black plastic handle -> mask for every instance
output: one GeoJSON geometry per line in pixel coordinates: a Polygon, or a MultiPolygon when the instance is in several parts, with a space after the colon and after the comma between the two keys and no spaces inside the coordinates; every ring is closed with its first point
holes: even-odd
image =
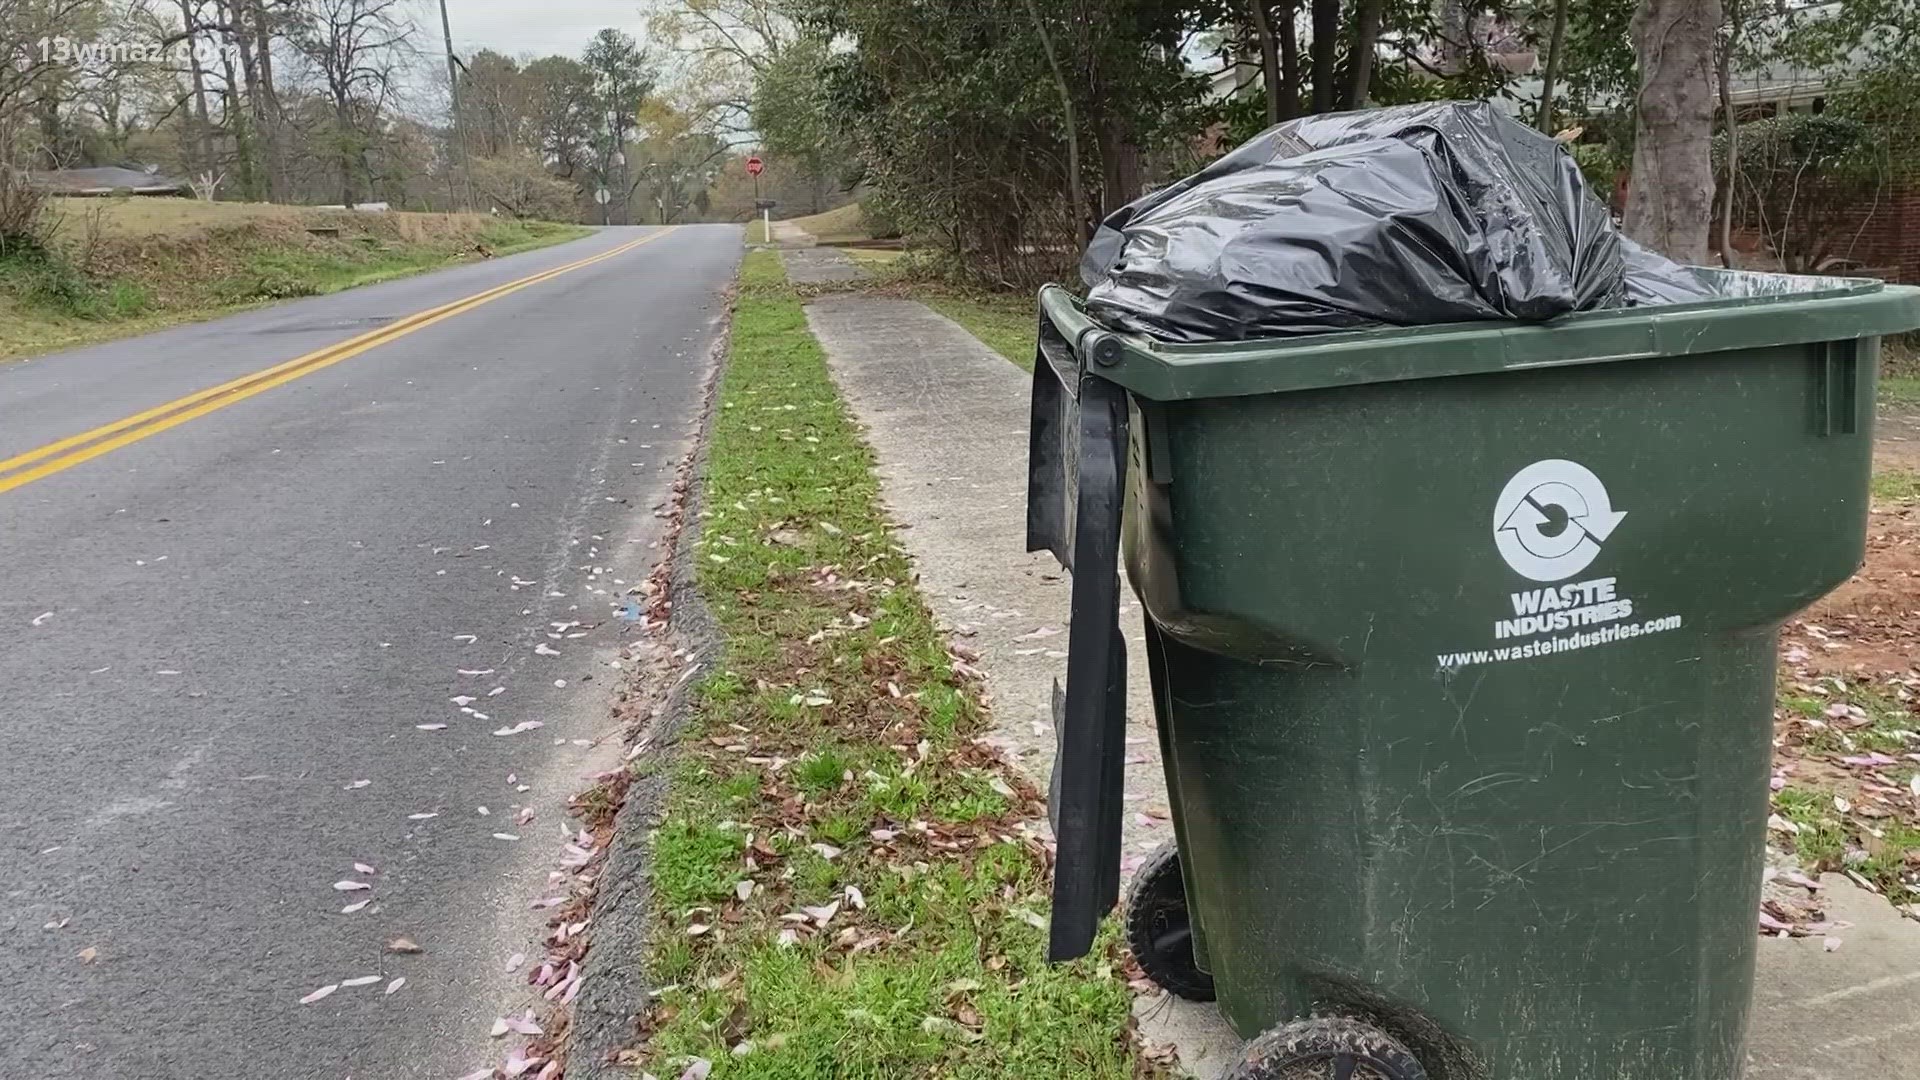
{"type": "Polygon", "coordinates": [[[1127,465],[1128,409],[1125,390],[1087,370],[1066,338],[1043,316],[1034,372],[1029,472],[1028,550],[1049,550],[1073,576],[1067,677],[1064,692],[1056,682],[1054,701],[1056,751],[1048,802],[1056,844],[1049,960],[1062,962],[1088,953],[1101,921],[1117,902],[1120,870],[1127,653],[1119,627],[1119,547],[1127,465]]]}

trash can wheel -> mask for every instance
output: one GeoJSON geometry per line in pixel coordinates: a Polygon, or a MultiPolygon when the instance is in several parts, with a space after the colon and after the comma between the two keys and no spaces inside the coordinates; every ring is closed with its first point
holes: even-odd
{"type": "Polygon", "coordinates": [[[1192,930],[1177,845],[1171,841],[1164,843],[1139,867],[1127,893],[1125,928],[1127,942],[1141,968],[1153,982],[1174,995],[1192,1001],[1209,1002],[1215,999],[1214,978],[1198,966],[1192,950],[1192,930]]]}
{"type": "Polygon", "coordinates": [[[1321,1017],[1289,1023],[1268,1031],[1246,1045],[1239,1060],[1221,1080],[1428,1080],[1424,1068],[1400,1042],[1377,1028],[1360,1021],[1339,1017],[1321,1017]]]}

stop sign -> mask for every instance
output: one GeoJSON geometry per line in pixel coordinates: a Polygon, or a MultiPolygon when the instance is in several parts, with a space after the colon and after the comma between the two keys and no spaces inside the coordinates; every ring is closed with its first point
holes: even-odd
{"type": "Polygon", "coordinates": [[[759,156],[749,156],[746,161],[746,168],[749,174],[753,176],[758,176],[764,171],[764,162],[759,156]]]}

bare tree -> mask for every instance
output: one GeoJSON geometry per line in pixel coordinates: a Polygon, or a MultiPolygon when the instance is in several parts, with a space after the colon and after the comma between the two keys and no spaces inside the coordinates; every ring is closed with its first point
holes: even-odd
{"type": "Polygon", "coordinates": [[[101,0],[0,0],[0,59],[0,127],[37,103],[44,84],[61,76],[66,64],[57,51],[42,43],[59,38],[85,39],[107,15],[101,0]]]}
{"type": "Polygon", "coordinates": [[[413,26],[406,18],[400,0],[306,0],[291,24],[290,41],[317,73],[332,112],[331,152],[344,206],[355,204],[355,172],[367,172],[366,151],[378,134],[378,122],[400,84],[413,26]]]}
{"type": "Polygon", "coordinates": [[[285,23],[284,12],[278,11],[279,1],[270,6],[268,0],[236,0],[237,5],[248,10],[247,29],[252,35],[252,57],[250,67],[258,81],[258,94],[249,94],[265,142],[270,199],[280,201],[286,198],[288,189],[286,131],[285,115],[278,95],[273,64],[274,43],[285,23]]]}
{"type": "Polygon", "coordinates": [[[728,134],[753,134],[751,115],[755,80],[780,58],[784,50],[799,36],[789,12],[793,0],[666,0],[655,10],[646,35],[650,41],[668,42],[687,65],[683,80],[702,89],[697,118],[728,134]]]}
{"type": "Polygon", "coordinates": [[[1631,184],[1623,222],[1627,234],[1641,244],[1684,263],[1701,264],[1707,260],[1713,191],[1713,174],[1710,143],[1715,91],[1715,33],[1722,20],[1722,0],[1641,0],[1631,23],[1634,50],[1640,61],[1640,89],[1636,101],[1636,132],[1631,184]]]}
{"type": "Polygon", "coordinates": [[[211,20],[202,16],[201,28],[220,36],[225,115],[219,128],[234,142],[235,163],[243,198],[279,201],[285,196],[284,155],[279,145],[277,98],[273,84],[271,61],[273,31],[265,0],[215,0],[211,20]]]}

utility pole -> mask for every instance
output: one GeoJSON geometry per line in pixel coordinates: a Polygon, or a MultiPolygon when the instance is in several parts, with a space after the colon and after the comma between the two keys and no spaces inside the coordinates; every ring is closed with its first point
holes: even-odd
{"type": "Polygon", "coordinates": [[[471,176],[464,133],[464,125],[458,88],[459,65],[455,54],[447,7],[447,0],[439,0],[439,7],[442,22],[451,100],[453,140],[465,198],[465,208],[472,209],[471,176]]]}

